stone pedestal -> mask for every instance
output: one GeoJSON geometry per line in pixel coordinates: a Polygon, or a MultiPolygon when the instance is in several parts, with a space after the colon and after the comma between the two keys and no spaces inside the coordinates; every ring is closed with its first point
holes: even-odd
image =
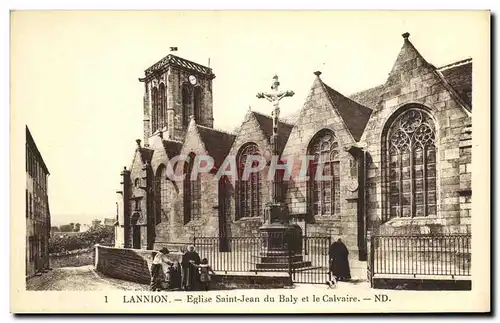
{"type": "Polygon", "coordinates": [[[290,225],[288,219],[288,208],[286,204],[279,202],[271,202],[266,205],[265,214],[265,224],[259,229],[261,235],[262,243],[260,255],[260,262],[256,264],[257,269],[264,270],[284,270],[302,268],[311,266],[311,261],[303,261],[302,250],[302,229],[297,225],[290,225]]]}

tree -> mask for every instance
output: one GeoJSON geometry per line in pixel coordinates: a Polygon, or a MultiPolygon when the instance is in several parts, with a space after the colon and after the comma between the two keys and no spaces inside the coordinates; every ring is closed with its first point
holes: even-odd
{"type": "Polygon", "coordinates": [[[61,225],[60,228],[60,232],[73,232],[73,227],[69,224],[65,224],[67,225],[61,225]]]}
{"type": "Polygon", "coordinates": [[[74,232],[80,232],[80,227],[81,227],[80,223],[76,223],[74,226],[74,232]]]}

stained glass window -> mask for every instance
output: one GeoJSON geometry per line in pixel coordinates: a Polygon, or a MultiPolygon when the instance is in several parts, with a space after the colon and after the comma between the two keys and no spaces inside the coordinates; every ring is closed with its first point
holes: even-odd
{"type": "Polygon", "coordinates": [[[415,217],[436,215],[436,154],[434,122],[426,112],[416,109],[410,109],[394,120],[387,134],[387,148],[389,195],[389,217],[415,217]]]}
{"type": "Polygon", "coordinates": [[[201,214],[201,181],[199,173],[194,180],[191,175],[193,171],[194,167],[193,168],[196,157],[193,153],[189,155],[189,160],[185,164],[185,173],[186,175],[184,179],[184,225],[192,220],[200,219],[201,214]]]}
{"type": "MultiPolygon", "coordinates": [[[[237,201],[238,207],[237,218],[250,217],[255,217],[260,215],[261,211],[261,198],[260,175],[258,172],[250,173],[246,179],[243,178],[243,174],[248,155],[260,155],[257,145],[252,143],[243,147],[239,154],[237,162],[238,164],[238,174],[239,178],[237,183],[238,187],[237,201]]],[[[256,167],[258,162],[254,160],[252,167],[256,167]]]]}
{"type": "Polygon", "coordinates": [[[309,154],[315,156],[309,168],[310,209],[314,215],[332,215],[340,213],[340,164],[338,158],[338,143],[333,132],[329,131],[325,131],[315,138],[310,145],[309,154]],[[331,179],[326,179],[327,176],[331,179]]]}
{"type": "Polygon", "coordinates": [[[156,173],[155,180],[155,187],[154,185],[155,193],[155,213],[156,223],[160,223],[162,220],[162,218],[168,218],[168,186],[167,179],[166,168],[162,163],[159,167],[156,173]]]}

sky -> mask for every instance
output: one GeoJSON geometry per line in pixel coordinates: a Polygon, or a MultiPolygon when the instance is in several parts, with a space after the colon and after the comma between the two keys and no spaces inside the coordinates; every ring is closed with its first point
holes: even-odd
{"type": "Polygon", "coordinates": [[[171,46],[178,47],[177,55],[204,65],[209,62],[216,76],[213,83],[214,128],[231,131],[240,126],[248,109],[270,114],[272,108],[267,101],[256,99],[256,93],[269,90],[274,74],[279,74],[282,90],[293,90],[296,96],[280,101],[282,116],[288,116],[300,111],[315,77],[313,72],[320,70],[324,82],[341,93],[347,95],[384,83],[403,43],[402,33],[410,32],[410,39],[426,60],[438,67],[464,58],[473,57],[479,45],[474,28],[485,16],[468,12],[296,12],[167,12],[161,11],[35,12],[14,12],[11,16],[11,125],[28,125],[51,174],[49,178],[49,198],[53,225],[73,222],[90,223],[93,218],[115,217],[117,192],[120,188],[120,170],[130,166],[136,145],[135,139],[142,139],[143,84],[137,80],[144,75],[144,70],[168,54],[171,46]]]}

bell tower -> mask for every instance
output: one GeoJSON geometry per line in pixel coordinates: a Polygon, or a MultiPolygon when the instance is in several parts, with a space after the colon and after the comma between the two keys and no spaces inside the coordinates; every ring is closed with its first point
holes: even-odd
{"type": "Polygon", "coordinates": [[[170,54],[144,71],[146,75],[138,80],[145,85],[144,100],[144,142],[148,142],[150,137],[162,131],[164,139],[183,141],[191,115],[193,115],[197,124],[213,128],[213,116],[212,81],[215,76],[210,68],[190,61],[174,55],[170,54]]]}

